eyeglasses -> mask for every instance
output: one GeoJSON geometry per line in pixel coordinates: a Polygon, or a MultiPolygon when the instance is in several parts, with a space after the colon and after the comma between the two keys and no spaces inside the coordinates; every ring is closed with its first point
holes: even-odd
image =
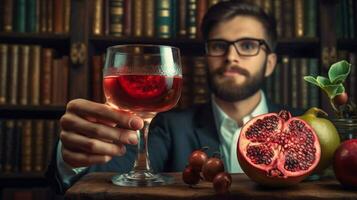
{"type": "Polygon", "coordinates": [[[269,54],[271,51],[269,47],[265,41],[261,39],[249,38],[242,38],[235,41],[228,41],[221,39],[215,39],[207,40],[205,44],[206,54],[209,56],[221,56],[226,55],[231,44],[232,46],[233,44],[239,56],[255,56],[259,53],[261,45],[265,45],[266,46],[266,50],[269,54]]]}

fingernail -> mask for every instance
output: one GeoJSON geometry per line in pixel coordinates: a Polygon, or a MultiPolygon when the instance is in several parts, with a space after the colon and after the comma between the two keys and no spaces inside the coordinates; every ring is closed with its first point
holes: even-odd
{"type": "Polygon", "coordinates": [[[138,139],[136,133],[132,133],[134,134],[130,134],[128,139],[130,144],[132,144],[133,145],[138,143],[138,139]]]}
{"type": "Polygon", "coordinates": [[[141,119],[136,117],[132,117],[129,123],[129,124],[132,129],[137,129],[135,130],[140,129],[141,129],[143,125],[143,123],[141,119]]]}

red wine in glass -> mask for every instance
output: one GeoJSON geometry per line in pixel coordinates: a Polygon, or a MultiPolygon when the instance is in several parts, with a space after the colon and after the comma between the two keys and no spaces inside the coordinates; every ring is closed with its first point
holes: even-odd
{"type": "Polygon", "coordinates": [[[103,71],[103,87],[107,104],[119,110],[124,110],[142,118],[144,122],[144,126],[137,132],[138,140],[136,158],[132,170],[126,173],[119,174],[112,176],[112,183],[116,185],[125,186],[157,186],[171,184],[174,182],[174,177],[164,174],[157,173],[151,168],[148,151],[148,144],[149,128],[151,121],[157,113],[169,110],[176,105],[180,97],[182,85],[182,69],[180,59],[180,52],[178,48],[164,45],[134,44],[118,45],[107,48],[106,60],[103,71]]]}
{"type": "Polygon", "coordinates": [[[134,112],[162,112],[170,109],[176,105],[181,93],[182,81],[182,76],[150,75],[125,75],[105,76],[103,82],[104,92],[108,103],[112,106],[133,111],[134,112]]]}

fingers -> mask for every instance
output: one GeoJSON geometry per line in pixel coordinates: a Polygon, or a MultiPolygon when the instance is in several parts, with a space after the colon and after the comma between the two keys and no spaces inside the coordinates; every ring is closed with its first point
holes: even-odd
{"type": "Polygon", "coordinates": [[[82,135],[73,133],[71,132],[62,131],[60,136],[63,146],[66,149],[78,152],[82,152],[90,155],[94,154],[99,155],[109,155],[107,156],[123,155],[126,151],[125,146],[122,144],[113,144],[113,143],[100,140],[86,137],[82,135]]]}
{"type": "Polygon", "coordinates": [[[107,162],[112,159],[112,157],[107,155],[96,155],[84,153],[82,152],[72,151],[68,149],[64,148],[62,148],[62,153],[63,159],[66,163],[72,167],[76,168],[77,167],[84,167],[89,166],[95,164],[103,164],[107,162]]]}
{"type": "Polygon", "coordinates": [[[137,136],[136,132],[131,130],[114,127],[108,126],[98,123],[94,123],[81,118],[71,113],[68,113],[61,118],[61,123],[63,130],[68,131],[74,132],[86,136],[90,138],[95,138],[104,140],[115,141],[116,143],[131,144],[137,144],[137,136]]]}
{"type": "Polygon", "coordinates": [[[71,112],[76,114],[84,118],[93,120],[97,121],[98,120],[107,122],[111,122],[123,128],[137,130],[143,128],[143,121],[141,118],[127,112],[116,110],[107,105],[94,102],[82,99],[71,100],[67,105],[67,111],[71,113],[71,112]]]}

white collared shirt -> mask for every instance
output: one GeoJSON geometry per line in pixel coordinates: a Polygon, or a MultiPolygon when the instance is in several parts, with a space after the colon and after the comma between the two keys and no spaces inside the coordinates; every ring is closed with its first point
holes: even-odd
{"type": "MultiPolygon", "coordinates": [[[[241,129],[242,128],[238,126],[237,122],[225,114],[223,110],[218,106],[212,95],[212,105],[213,113],[217,130],[219,134],[220,146],[219,144],[220,151],[223,156],[224,163],[227,171],[230,173],[243,173],[243,172],[238,162],[237,155],[236,150],[237,152],[237,144],[241,129]]],[[[265,95],[263,91],[261,91],[261,98],[259,103],[253,111],[248,115],[243,118],[243,124],[247,123],[251,119],[256,116],[267,113],[268,109],[266,100],[265,95]]]]}

